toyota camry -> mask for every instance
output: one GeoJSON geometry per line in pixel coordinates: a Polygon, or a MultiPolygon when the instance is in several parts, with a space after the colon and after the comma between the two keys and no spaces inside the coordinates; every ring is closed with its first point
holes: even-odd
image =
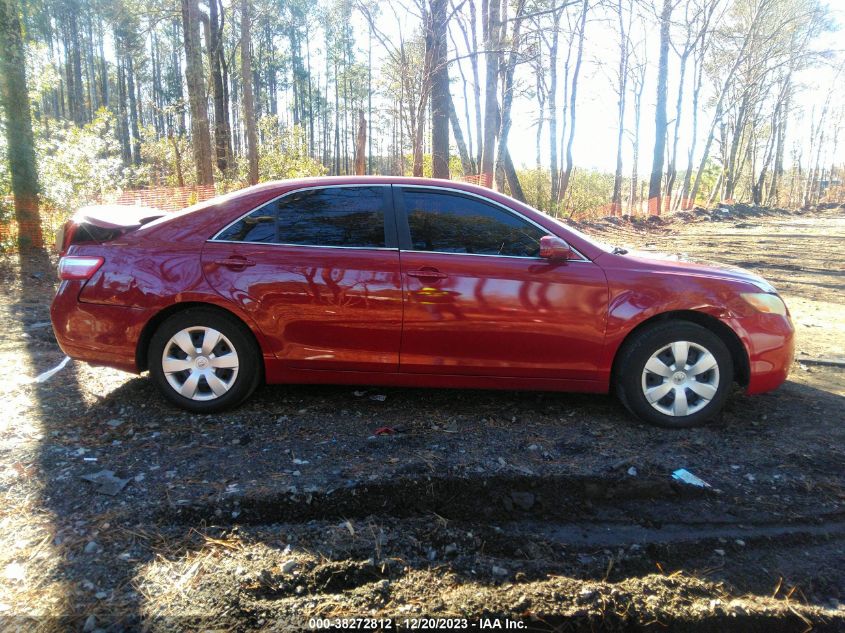
{"type": "Polygon", "coordinates": [[[736,382],[750,395],[774,389],[785,380],[793,358],[793,327],[786,305],[770,284],[750,272],[621,249],[600,243],[556,219],[491,190],[457,182],[390,177],[340,177],[282,181],[258,185],[169,214],[148,208],[83,208],[65,226],[60,237],[59,288],[50,311],[61,348],[72,358],[135,373],[147,371],[166,399],[189,411],[211,413],[239,405],[263,382],[354,384],[614,393],[637,418],[666,427],[687,427],[707,422],[719,413],[736,382]]]}

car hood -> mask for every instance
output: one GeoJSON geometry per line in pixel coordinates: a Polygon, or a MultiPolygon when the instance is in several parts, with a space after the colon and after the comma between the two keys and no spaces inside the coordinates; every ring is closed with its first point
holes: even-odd
{"type": "Polygon", "coordinates": [[[625,254],[613,255],[627,263],[627,267],[638,264],[642,265],[642,269],[648,269],[658,273],[677,274],[689,274],[740,282],[749,283],[766,292],[775,292],[775,288],[762,277],[748,270],[731,265],[695,258],[683,253],[672,254],[638,250],[630,250],[625,254]]]}

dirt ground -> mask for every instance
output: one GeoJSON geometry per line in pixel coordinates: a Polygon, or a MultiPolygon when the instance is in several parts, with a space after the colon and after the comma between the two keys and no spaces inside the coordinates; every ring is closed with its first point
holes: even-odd
{"type": "Polygon", "coordinates": [[[268,385],[240,409],[223,415],[193,416],[166,405],[148,379],[72,362],[41,384],[33,379],[63,360],[49,325],[48,305],[55,288],[54,261],[7,256],[0,259],[0,364],[3,413],[0,424],[0,628],[7,630],[303,630],[357,616],[359,627],[391,620],[399,628],[423,627],[425,615],[452,619],[457,626],[501,625],[570,631],[845,631],[845,368],[815,363],[845,358],[845,209],[802,212],[764,211],[688,215],[670,223],[595,222],[585,229],[615,244],[694,255],[756,270],[782,291],[796,321],[800,357],[785,385],[773,393],[751,397],[735,392],[721,420],[705,428],[673,432],[638,424],[610,397],[563,394],[268,385]],[[82,477],[106,469],[129,482],[115,496],[104,494],[82,477]],[[712,485],[704,490],[672,482],[671,472],[684,467],[712,485]],[[397,433],[373,435],[386,425],[397,433]]]}

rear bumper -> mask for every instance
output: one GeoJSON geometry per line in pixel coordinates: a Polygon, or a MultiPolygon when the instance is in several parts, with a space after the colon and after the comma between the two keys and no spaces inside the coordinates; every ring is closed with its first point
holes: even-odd
{"type": "Polygon", "coordinates": [[[148,310],[118,306],[79,302],[78,297],[85,281],[63,281],[51,305],[51,318],[56,338],[62,350],[69,356],[92,364],[110,367],[139,374],[136,360],[137,345],[142,331],[149,318],[148,310]]]}
{"type": "Polygon", "coordinates": [[[794,357],[795,344],[794,339],[795,332],[790,317],[759,314],[750,319],[743,319],[744,332],[743,341],[749,354],[750,379],[746,390],[749,395],[773,390],[782,384],[788,376],[794,357]]]}

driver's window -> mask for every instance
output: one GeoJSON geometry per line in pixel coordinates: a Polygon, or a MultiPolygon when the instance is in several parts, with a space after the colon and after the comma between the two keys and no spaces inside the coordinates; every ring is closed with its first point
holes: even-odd
{"type": "Polygon", "coordinates": [[[539,239],[548,234],[533,224],[503,209],[474,198],[451,193],[419,189],[403,189],[403,201],[409,224],[412,250],[433,252],[532,257],[539,257],[539,239]]]}

